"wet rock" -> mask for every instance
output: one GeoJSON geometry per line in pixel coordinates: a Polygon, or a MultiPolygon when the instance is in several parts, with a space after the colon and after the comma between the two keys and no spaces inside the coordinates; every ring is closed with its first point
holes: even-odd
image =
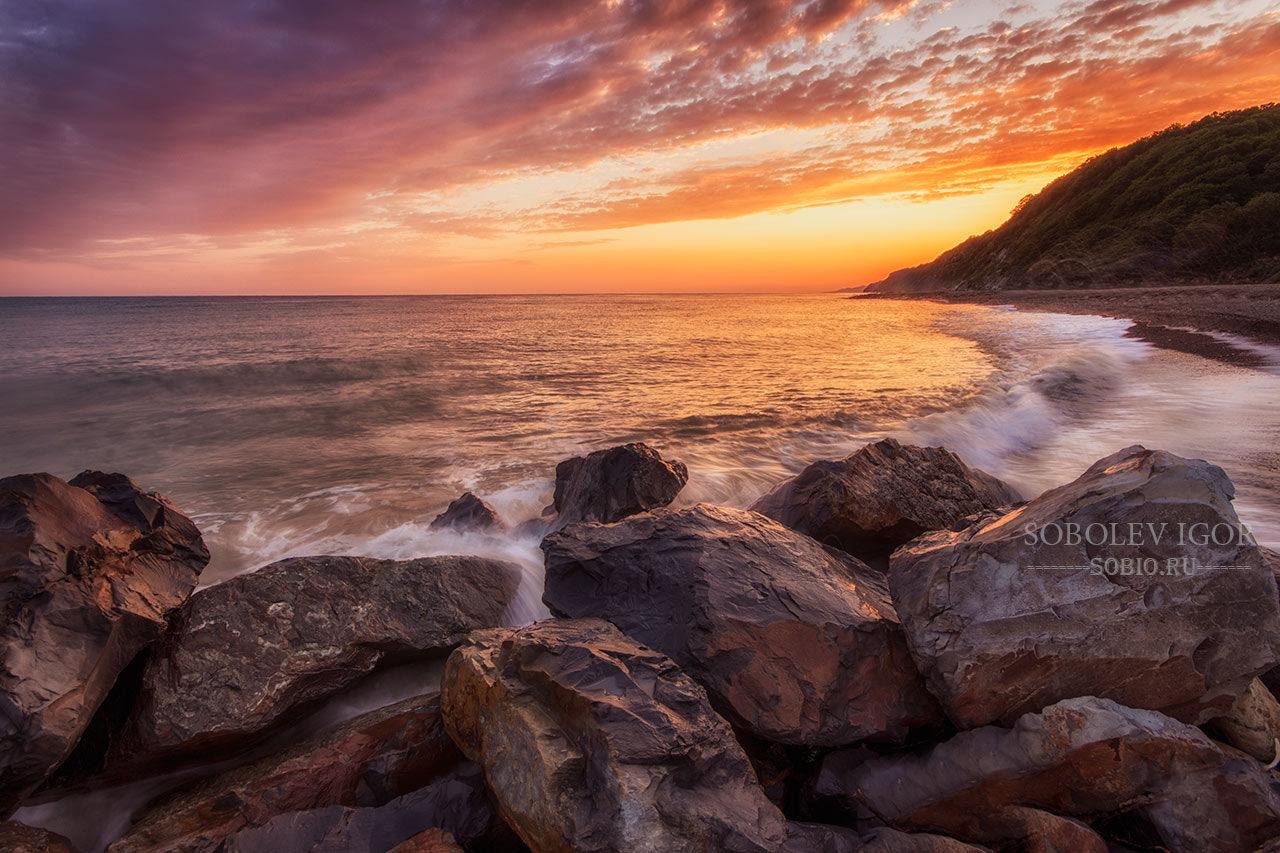
{"type": "Polygon", "coordinates": [[[943,448],[910,446],[886,437],[840,460],[815,462],[756,501],[750,508],[829,545],[865,560],[882,559],[899,546],[927,531],[952,529],[967,516],[1016,503],[1020,496],[1007,484],[979,470],[968,467],[959,457],[943,448]]]}
{"type": "Polygon", "coordinates": [[[0,706],[0,813],[7,814],[70,753],[121,671],[164,630],[166,615],[189,596],[210,556],[194,524],[161,495],[144,491],[123,475],[85,472],[69,483],[45,473],[0,479],[0,706]]]}
{"type": "Polygon", "coordinates": [[[1157,712],[1127,708],[1105,699],[1082,697],[1057,703],[1038,714],[1024,715],[1011,730],[990,726],[964,732],[922,753],[849,762],[834,753],[824,764],[816,792],[842,802],[856,819],[874,816],[902,830],[928,829],[967,839],[990,837],[992,817],[1013,806],[1031,807],[1069,817],[1133,811],[1148,819],[1169,851],[1245,851],[1280,833],[1280,789],[1261,764],[1240,752],[1213,742],[1201,731],[1157,712]]]}
{"type": "Polygon", "coordinates": [[[277,815],[332,806],[377,806],[420,788],[458,768],[465,760],[443,729],[437,694],[409,699],[366,714],[306,739],[283,751],[207,778],[162,799],[135,821],[129,832],[110,846],[111,853],[170,850],[213,851],[228,836],[247,827],[260,826],[277,815]]]}
{"type": "Polygon", "coordinates": [[[242,748],[295,719],[325,697],[346,687],[383,664],[447,653],[472,630],[501,624],[517,585],[518,569],[508,564],[476,557],[434,557],[401,562],[351,557],[306,557],[285,560],[196,593],[173,617],[171,628],[152,653],[131,718],[109,752],[108,769],[203,757],[227,748],[242,748]]]}
{"type": "Polygon", "coordinates": [[[450,503],[447,509],[436,517],[430,525],[430,530],[440,530],[449,529],[459,532],[484,532],[500,530],[504,527],[502,520],[494,508],[471,492],[468,491],[450,503]]]}
{"type": "Polygon", "coordinates": [[[962,531],[926,534],[893,554],[890,587],[916,663],[954,722],[963,728],[995,721],[1008,725],[1020,716],[1067,697],[1098,694],[1132,707],[1161,710],[1184,721],[1201,722],[1227,711],[1252,678],[1270,668],[1280,648],[1280,615],[1275,582],[1255,544],[1235,539],[1224,545],[1201,541],[1199,533],[1218,530],[1222,540],[1241,528],[1231,503],[1232,485],[1221,468],[1134,446],[1099,461],[1075,482],[1048,492],[1011,513],[984,517],[962,531]]]}
{"type": "Polygon", "coordinates": [[[451,834],[441,829],[430,829],[394,847],[387,853],[463,853],[463,848],[459,847],[451,834]]]}
{"type": "Polygon", "coordinates": [[[726,722],[712,711],[704,691],[667,657],[633,641],[604,620],[545,620],[524,628],[477,632],[448,659],[441,696],[446,728],[467,755],[482,765],[503,816],[533,851],[635,851],[639,853],[718,850],[775,851],[785,839],[785,820],[761,790],[749,763],[726,722]]]}
{"type": "Polygon", "coordinates": [[[0,825],[0,849],[9,853],[77,853],[69,840],[58,834],[44,829],[33,827],[14,821],[2,821],[0,825]]]}
{"type": "Polygon", "coordinates": [[[544,600],[555,616],[607,618],[633,638],[672,657],[681,668],[707,689],[717,710],[754,735],[781,743],[832,746],[870,738],[901,741],[909,728],[940,723],[940,709],[925,689],[910,657],[881,573],[756,513],[702,504],[679,511],[657,510],[613,525],[575,524],[545,539],[546,581],[544,600]]]}
{"type": "Polygon", "coordinates": [[[384,853],[429,830],[442,828],[461,839],[467,837],[449,826],[461,818],[465,820],[465,803],[460,805],[450,783],[443,780],[376,808],[351,808],[336,806],[277,815],[261,826],[241,830],[224,841],[217,853],[283,853],[287,851],[306,851],[332,853],[384,853]]]}
{"type": "Polygon", "coordinates": [[[570,523],[585,521],[616,522],[633,515],[669,504],[686,484],[689,473],[681,462],[663,460],[657,452],[643,443],[630,443],[561,461],[556,469],[553,507],[556,513],[553,524],[556,529],[570,523]]]}

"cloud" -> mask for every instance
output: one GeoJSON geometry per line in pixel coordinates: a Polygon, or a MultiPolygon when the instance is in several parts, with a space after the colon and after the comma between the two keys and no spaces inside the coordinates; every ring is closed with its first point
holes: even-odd
{"type": "Polygon", "coordinates": [[[988,187],[1000,170],[1013,174],[1121,142],[1199,113],[1268,99],[1280,78],[1280,23],[1256,3],[1227,0],[1164,0],[1008,7],[999,20],[966,20],[952,4],[911,0],[657,0],[498,2],[479,0],[288,0],[229,0],[201,5],[149,0],[13,0],[0,6],[0,177],[8,202],[0,208],[0,254],[16,258],[117,257],[126,250],[100,241],[202,235],[210,239],[278,232],[337,231],[365,221],[379,238],[460,234],[484,239],[512,232],[596,230],[694,218],[729,217],[884,192],[928,195],[988,187]],[[733,153],[751,139],[782,131],[808,134],[805,146],[733,153]],[[544,179],[548,176],[584,174],[606,172],[587,187],[544,179]]]}

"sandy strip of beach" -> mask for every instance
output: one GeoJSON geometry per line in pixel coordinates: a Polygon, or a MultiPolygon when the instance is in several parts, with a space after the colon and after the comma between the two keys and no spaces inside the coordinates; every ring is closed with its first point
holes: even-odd
{"type": "Polygon", "coordinates": [[[1022,310],[1107,316],[1135,321],[1129,334],[1163,348],[1185,352],[1244,367],[1259,366],[1263,360],[1256,352],[1231,346],[1216,338],[1186,330],[1223,333],[1274,346],[1280,346],[1280,284],[1224,285],[1206,284],[1182,286],[1161,286],[1084,290],[1013,290],[907,295],[866,294],[854,298],[907,298],[969,304],[1012,305],[1022,310]]]}

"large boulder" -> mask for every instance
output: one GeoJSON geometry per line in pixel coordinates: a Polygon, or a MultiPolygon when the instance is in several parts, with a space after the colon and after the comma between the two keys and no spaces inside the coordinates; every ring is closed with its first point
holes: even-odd
{"type": "Polygon", "coordinates": [[[686,484],[689,472],[683,463],[663,460],[657,451],[642,443],[630,443],[562,461],[556,467],[553,506],[556,514],[553,525],[556,529],[570,523],[584,521],[615,522],[632,515],[669,504],[686,484]]]}
{"type": "Polygon", "coordinates": [[[1019,719],[1011,730],[992,726],[966,731],[922,753],[848,761],[838,752],[826,757],[816,792],[844,804],[854,819],[875,817],[903,830],[928,829],[975,841],[1008,836],[1007,821],[997,819],[1014,807],[1030,807],[1070,817],[1135,811],[1148,820],[1172,853],[1249,850],[1280,833],[1280,787],[1256,759],[1216,743],[1198,729],[1156,712],[1126,708],[1106,699],[1083,697],[1064,701],[1019,719]]]}
{"type": "MultiPolygon", "coordinates": [[[[443,728],[437,694],[413,698],[370,712],[261,759],[199,781],[165,797],[147,809],[126,834],[110,846],[111,853],[140,853],[144,851],[215,851],[226,837],[243,829],[262,825],[278,815],[333,806],[359,807],[378,806],[419,789],[458,770],[465,760],[443,728]]],[[[460,795],[450,810],[455,816],[492,814],[481,785],[468,789],[457,785],[460,795]]],[[[475,771],[462,768],[463,777],[475,778],[475,771]]],[[[465,838],[483,829],[473,826],[465,838]]]]}
{"type": "Polygon", "coordinates": [[[952,529],[967,516],[1016,503],[1020,497],[1010,486],[982,471],[968,467],[959,457],[943,448],[903,445],[890,437],[868,445],[841,460],[815,462],[756,501],[750,508],[829,545],[868,561],[883,558],[900,545],[927,531],[952,529]]]}
{"type": "Polygon", "coordinates": [[[786,838],[785,819],[764,794],[729,725],[712,710],[704,692],[667,657],[633,641],[604,620],[545,620],[524,628],[477,632],[447,660],[441,699],[447,729],[466,754],[482,765],[503,816],[535,853],[568,850],[648,853],[710,850],[775,851],[786,838]]]}
{"type": "Polygon", "coordinates": [[[1097,462],[1076,481],[1049,491],[1013,512],[988,516],[957,532],[939,532],[922,536],[893,554],[890,577],[893,598],[917,664],[953,721],[962,728],[997,721],[1009,725],[1021,715],[1072,696],[1099,695],[1132,707],[1162,710],[1183,721],[1200,722],[1227,711],[1252,678],[1271,667],[1280,649],[1280,613],[1275,582],[1256,545],[1245,535],[1231,504],[1233,486],[1219,467],[1133,446],[1097,462]]]}
{"type": "Polygon", "coordinates": [[[437,516],[429,526],[429,530],[452,530],[456,532],[485,532],[501,530],[504,526],[500,517],[495,509],[472,492],[468,491],[450,503],[446,510],[437,516]]]}
{"type": "Polygon", "coordinates": [[[109,751],[108,769],[203,757],[227,748],[240,748],[293,721],[319,701],[363,677],[382,664],[446,654],[472,630],[500,625],[517,587],[518,571],[513,565],[475,557],[437,557],[400,561],[347,557],[305,557],[285,560],[196,593],[173,617],[171,628],[158,644],[146,666],[132,714],[109,751]]]}
{"type": "Polygon", "coordinates": [[[881,572],[756,513],[701,504],[680,511],[658,510],[611,525],[574,524],[542,541],[546,565],[545,602],[555,616],[607,618],[631,637],[672,657],[683,670],[706,688],[715,707],[737,725],[766,740],[792,744],[834,746],[865,739],[902,740],[909,728],[940,723],[940,709],[925,689],[911,659],[881,572]]]}
{"type": "Polygon", "coordinates": [[[122,670],[164,630],[166,616],[189,596],[210,556],[194,524],[161,495],[142,490],[125,476],[89,471],[68,482],[44,473],[0,479],[0,770],[0,813],[8,814],[27,792],[39,785],[75,745],[122,670]]]}
{"type": "Polygon", "coordinates": [[[986,853],[987,848],[973,846],[944,836],[926,833],[905,833],[885,827],[876,827],[860,834],[848,828],[811,823],[793,822],[788,824],[788,838],[778,853],[986,853]]]}

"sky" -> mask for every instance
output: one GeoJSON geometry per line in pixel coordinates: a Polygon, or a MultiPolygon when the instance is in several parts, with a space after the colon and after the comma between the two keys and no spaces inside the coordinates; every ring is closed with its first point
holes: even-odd
{"type": "Polygon", "coordinates": [[[360,0],[216,0],[0,0],[0,295],[826,290],[869,283],[1002,223],[1018,200],[1097,153],[1209,113],[1276,101],[1280,92],[1280,11],[1271,0],[1138,0],[1134,2],[1011,2],[1007,0],[601,0],[360,0]]]}

